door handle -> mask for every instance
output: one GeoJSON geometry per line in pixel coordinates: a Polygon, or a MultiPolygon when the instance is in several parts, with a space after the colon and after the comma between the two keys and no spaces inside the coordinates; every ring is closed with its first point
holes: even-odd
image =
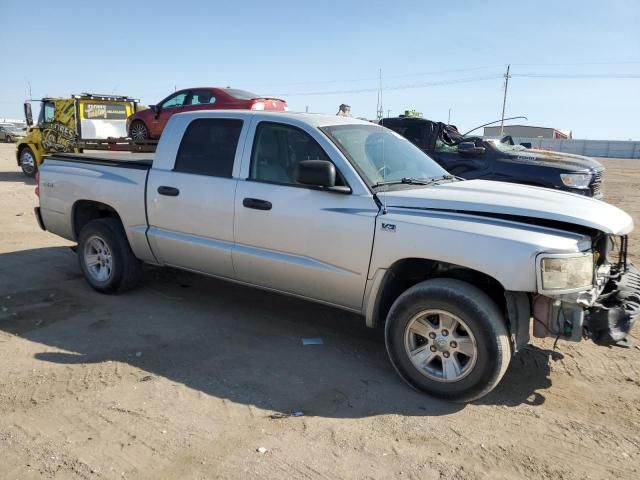
{"type": "Polygon", "coordinates": [[[162,195],[171,196],[178,196],[180,192],[178,188],[167,186],[159,186],[157,190],[158,193],[162,195]]]}
{"type": "Polygon", "coordinates": [[[252,198],[243,198],[243,206],[247,208],[255,209],[260,210],[271,210],[272,206],[271,202],[264,200],[252,198]]]}

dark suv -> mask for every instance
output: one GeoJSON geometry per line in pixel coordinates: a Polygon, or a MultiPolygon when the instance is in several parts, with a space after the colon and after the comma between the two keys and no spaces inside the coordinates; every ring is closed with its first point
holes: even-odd
{"type": "Polygon", "coordinates": [[[383,119],[379,123],[408,139],[435,160],[451,174],[467,179],[484,179],[511,182],[563,190],[599,199],[603,197],[601,187],[604,168],[599,162],[589,157],[564,153],[530,149],[522,145],[516,145],[508,135],[501,140],[488,140],[477,137],[462,136],[454,126],[419,118],[399,117],[383,119]]]}

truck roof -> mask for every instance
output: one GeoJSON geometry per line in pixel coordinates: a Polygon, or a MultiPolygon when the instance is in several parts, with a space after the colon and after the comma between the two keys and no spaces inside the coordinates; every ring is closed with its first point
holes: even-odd
{"type": "Polygon", "coordinates": [[[190,112],[179,113],[174,115],[176,117],[189,117],[193,119],[202,118],[216,118],[220,117],[245,118],[256,116],[266,120],[274,120],[286,119],[304,123],[316,127],[345,124],[353,124],[376,125],[373,123],[350,117],[342,117],[334,115],[299,112],[263,111],[237,110],[215,110],[201,110],[190,112]]]}

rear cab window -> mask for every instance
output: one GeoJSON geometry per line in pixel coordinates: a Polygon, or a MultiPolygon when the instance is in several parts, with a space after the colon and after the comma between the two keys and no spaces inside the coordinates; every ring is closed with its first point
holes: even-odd
{"type": "Polygon", "coordinates": [[[243,121],[239,119],[196,119],[190,123],[185,132],[178,151],[174,168],[176,172],[227,178],[231,178],[238,142],[242,128],[243,121]]]}

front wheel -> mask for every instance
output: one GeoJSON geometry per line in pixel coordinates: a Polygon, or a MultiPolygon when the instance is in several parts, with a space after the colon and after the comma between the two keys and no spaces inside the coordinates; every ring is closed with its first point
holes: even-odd
{"type": "Polygon", "coordinates": [[[453,279],[435,279],[422,282],[410,288],[395,301],[389,313],[385,329],[385,339],[390,360],[400,376],[412,386],[434,396],[460,402],[469,402],[486,395],[498,384],[510,364],[511,352],[509,338],[503,315],[498,307],[484,292],[465,282],[453,279]]]}
{"type": "Polygon", "coordinates": [[[119,221],[114,218],[103,218],[91,221],[82,228],[79,236],[77,253],[80,266],[88,283],[96,290],[103,293],[112,293],[125,291],[135,286],[141,275],[141,262],[136,258],[131,250],[125,233],[119,221]]]}
{"type": "Polygon", "coordinates": [[[26,147],[21,150],[19,157],[19,163],[22,170],[24,174],[28,177],[34,177],[37,171],[37,164],[35,156],[33,152],[30,147],[26,147]]]}
{"type": "Polygon", "coordinates": [[[131,124],[130,131],[130,137],[135,141],[145,141],[149,139],[149,132],[145,124],[141,120],[136,120],[131,124]]]}

